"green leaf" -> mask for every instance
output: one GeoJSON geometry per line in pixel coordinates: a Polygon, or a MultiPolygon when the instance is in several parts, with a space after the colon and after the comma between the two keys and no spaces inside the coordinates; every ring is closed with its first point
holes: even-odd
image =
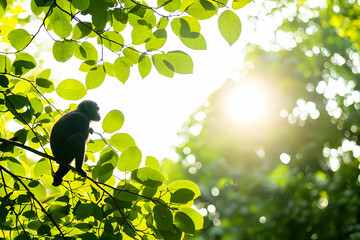
{"type": "Polygon", "coordinates": [[[80,66],[79,70],[84,72],[88,72],[92,69],[96,68],[97,66],[96,62],[93,60],[87,60],[83,62],[80,66]]]}
{"type": "Polygon", "coordinates": [[[123,48],[124,44],[124,38],[117,32],[111,31],[107,31],[107,32],[103,34],[103,36],[102,40],[105,47],[115,52],[118,52],[123,48]]]}
{"type": "Polygon", "coordinates": [[[93,209],[92,204],[84,204],[80,203],[76,206],[74,215],[80,220],[85,219],[90,216],[91,216],[92,212],[93,209]]]}
{"type": "Polygon", "coordinates": [[[106,145],[106,144],[102,139],[99,139],[95,140],[91,140],[87,145],[87,150],[91,152],[98,152],[102,150],[106,145]]]}
{"type": "Polygon", "coordinates": [[[9,79],[4,75],[0,75],[0,90],[3,91],[7,89],[9,84],[9,79]],[[4,88],[1,88],[2,87],[4,88]]]}
{"type": "Polygon", "coordinates": [[[228,0],[218,0],[216,5],[220,8],[225,7],[226,7],[226,6],[228,2],[228,0]]]}
{"type": "MultiPolygon", "coordinates": [[[[84,232],[85,232],[89,231],[92,227],[92,225],[88,223],[78,223],[80,224],[76,224],[74,227],[84,232]]],[[[87,239],[89,238],[84,238],[87,239]]]]}
{"type": "Polygon", "coordinates": [[[98,87],[104,82],[106,74],[105,73],[104,66],[101,65],[94,69],[91,69],[88,73],[85,80],[86,86],[86,87],[88,90],[97,88],[98,87]]]}
{"type": "Polygon", "coordinates": [[[168,21],[168,17],[161,17],[156,26],[158,30],[159,29],[165,29],[167,27],[169,19],[168,21]]]}
{"type": "Polygon", "coordinates": [[[90,0],[72,0],[72,5],[76,8],[83,11],[84,10],[85,10],[89,7],[90,3],[90,0]]]}
{"type": "Polygon", "coordinates": [[[101,182],[105,182],[109,179],[110,179],[113,174],[114,167],[111,163],[107,163],[103,165],[101,165],[99,170],[97,174],[98,174],[98,180],[101,182]]]}
{"type": "Polygon", "coordinates": [[[170,202],[174,203],[185,204],[186,204],[194,199],[195,194],[192,190],[183,188],[185,189],[180,189],[175,191],[175,192],[171,194],[170,202]]]}
{"type": "Polygon", "coordinates": [[[49,93],[53,92],[55,89],[54,84],[51,80],[47,79],[49,78],[51,73],[51,69],[47,69],[43,71],[36,76],[36,80],[35,81],[39,89],[40,90],[44,92],[49,93]]]}
{"type": "Polygon", "coordinates": [[[33,171],[33,175],[36,179],[37,178],[45,174],[51,174],[51,170],[49,160],[42,158],[37,162],[32,170],[33,171]]]}
{"type": "Polygon", "coordinates": [[[184,233],[180,230],[174,225],[169,229],[165,230],[160,230],[161,236],[166,240],[182,240],[184,237],[184,233]]]}
{"type": "Polygon", "coordinates": [[[113,135],[112,135],[110,140],[110,144],[118,150],[122,152],[128,147],[136,145],[134,140],[129,134],[123,133],[118,133],[113,135]]]}
{"type": "Polygon", "coordinates": [[[103,213],[101,208],[96,204],[92,202],[92,204],[91,202],[92,208],[93,210],[92,215],[95,219],[100,220],[103,218],[103,213]]]}
{"type": "Polygon", "coordinates": [[[55,41],[55,42],[52,49],[55,60],[61,62],[65,62],[67,61],[73,56],[74,52],[74,45],[72,42],[68,41],[55,41]]]}
{"type": "Polygon", "coordinates": [[[160,165],[158,161],[155,157],[149,156],[148,155],[145,161],[145,166],[148,167],[152,168],[156,170],[159,170],[160,169],[160,165]]]}
{"type": "Polygon", "coordinates": [[[230,10],[225,10],[220,16],[218,20],[218,26],[221,33],[221,34],[229,44],[230,46],[237,41],[240,35],[241,31],[241,23],[239,18],[235,13],[230,10]]]}
{"type": "Polygon", "coordinates": [[[190,217],[195,226],[195,230],[199,230],[203,228],[204,220],[200,213],[195,210],[191,208],[185,208],[180,211],[180,212],[184,213],[189,217],[190,217]]]}
{"type": "Polygon", "coordinates": [[[34,117],[39,117],[42,112],[43,112],[44,108],[43,104],[42,103],[39,99],[35,98],[32,98],[29,100],[31,105],[31,109],[33,112],[34,117]]]}
{"type": "Polygon", "coordinates": [[[35,4],[39,7],[50,6],[53,1],[54,0],[34,0],[35,4]]]}
{"type": "Polygon", "coordinates": [[[138,51],[131,47],[123,49],[123,51],[122,51],[127,60],[131,62],[131,64],[137,64],[139,61],[140,55],[138,51]]]}
{"type": "Polygon", "coordinates": [[[81,45],[76,48],[75,49],[74,56],[81,60],[92,60],[95,62],[94,65],[98,60],[98,53],[96,49],[91,43],[87,42],[83,42],[81,45]]]}
{"type": "Polygon", "coordinates": [[[121,32],[124,28],[125,30],[126,25],[128,21],[128,16],[125,10],[124,9],[116,8],[115,8],[112,13],[112,15],[111,24],[115,32],[121,32]]]}
{"type": "Polygon", "coordinates": [[[181,0],[157,0],[158,7],[164,7],[165,10],[169,12],[173,12],[180,9],[181,5],[181,0]]]}
{"type": "Polygon", "coordinates": [[[112,77],[115,77],[114,70],[114,66],[113,64],[108,62],[104,62],[104,69],[106,74],[112,77]]]}
{"type": "Polygon", "coordinates": [[[172,64],[170,59],[164,54],[154,54],[152,57],[152,61],[155,67],[159,73],[165,76],[170,77],[172,78],[175,70],[173,65],[172,64]]]}
{"type": "Polygon", "coordinates": [[[139,71],[140,74],[143,79],[150,73],[151,69],[152,66],[151,61],[149,57],[143,54],[142,54],[139,59],[138,67],[139,71]]]}
{"type": "MultiPolygon", "coordinates": [[[[168,187],[168,189],[172,194],[181,189],[186,189],[191,190],[194,194],[193,199],[196,199],[199,195],[200,197],[200,191],[198,186],[194,183],[190,181],[186,180],[179,180],[172,182],[168,187]]],[[[177,197],[176,200],[178,199],[177,197]]]]}
{"type": "Polygon", "coordinates": [[[150,39],[152,35],[152,31],[147,26],[143,26],[139,25],[141,26],[134,27],[131,34],[132,42],[132,44],[137,45],[143,44],[144,43],[149,39],[150,39]]]}
{"type": "Polygon", "coordinates": [[[52,204],[48,210],[48,212],[51,216],[53,218],[56,220],[58,220],[63,217],[67,216],[69,213],[70,207],[69,205],[63,206],[57,204],[52,204]]]}
{"type": "Polygon", "coordinates": [[[163,174],[162,174],[158,171],[152,168],[148,167],[145,167],[137,169],[136,170],[132,172],[131,177],[134,180],[146,186],[150,187],[154,187],[156,188],[163,184],[163,183],[166,179],[163,174]]]}
{"type": "Polygon", "coordinates": [[[16,54],[16,58],[14,62],[13,63],[13,67],[12,71],[14,71],[16,75],[22,75],[26,73],[32,69],[36,67],[36,65],[37,65],[35,60],[34,57],[27,53],[23,52],[20,52],[16,54]]]}
{"type": "Polygon", "coordinates": [[[114,72],[117,79],[121,81],[121,82],[125,84],[125,83],[128,79],[130,74],[130,68],[126,62],[124,57],[120,57],[116,59],[114,63],[114,72]]]}
{"type": "Polygon", "coordinates": [[[174,224],[182,231],[189,234],[194,234],[195,232],[195,225],[191,218],[185,213],[180,211],[175,214],[175,220],[174,224]]]}
{"type": "Polygon", "coordinates": [[[174,51],[166,53],[166,54],[169,60],[170,59],[173,66],[174,66],[174,70],[176,73],[183,74],[189,74],[193,73],[193,62],[190,56],[185,53],[181,51],[174,51]]]}
{"type": "Polygon", "coordinates": [[[199,20],[204,20],[210,18],[216,14],[217,14],[217,8],[212,2],[205,0],[197,0],[186,9],[186,12],[190,15],[199,20]]]}
{"type": "Polygon", "coordinates": [[[112,110],[106,115],[103,121],[102,126],[103,130],[108,133],[112,133],[119,130],[123,125],[124,121],[124,116],[122,112],[118,110],[112,110]]]}
{"type": "Polygon", "coordinates": [[[233,0],[232,7],[235,10],[242,8],[248,4],[249,3],[253,1],[251,0],[233,0]]]}
{"type": "Polygon", "coordinates": [[[74,26],[73,31],[72,39],[74,40],[78,40],[83,38],[89,35],[92,31],[92,24],[89,22],[80,22],[82,23],[78,23],[74,26]]]}
{"type": "Polygon", "coordinates": [[[172,226],[173,222],[173,216],[170,210],[164,206],[158,205],[157,205],[153,208],[154,218],[157,228],[161,230],[166,230],[170,228],[172,226]]]}
{"type": "Polygon", "coordinates": [[[116,187],[119,189],[131,191],[133,193],[131,193],[124,191],[117,191],[119,190],[114,191],[114,195],[118,200],[125,201],[134,201],[138,200],[138,196],[136,194],[140,193],[139,192],[139,190],[134,186],[128,183],[125,183],[125,185],[121,184],[124,182],[120,182],[120,184],[116,187]]]}
{"type": "Polygon", "coordinates": [[[56,91],[59,96],[67,100],[79,100],[83,98],[86,95],[87,91],[83,84],[77,80],[73,79],[67,79],[65,80],[64,80],[57,86],[56,91]]]}
{"type": "Polygon", "coordinates": [[[195,50],[205,50],[206,48],[206,43],[205,38],[201,35],[200,30],[200,25],[197,19],[194,18],[190,16],[185,16],[183,17],[174,19],[171,26],[174,33],[178,36],[185,46],[195,50]]]}
{"type": "Polygon", "coordinates": [[[34,194],[36,198],[40,200],[44,199],[47,195],[47,193],[45,187],[38,181],[33,181],[29,182],[28,186],[33,194],[34,194]]]}
{"type": "Polygon", "coordinates": [[[93,7],[92,16],[92,22],[98,31],[99,30],[103,30],[105,27],[107,23],[108,16],[107,15],[107,8],[103,1],[93,1],[98,3],[95,4],[97,5],[90,6],[90,8],[93,7]]]}
{"type": "Polygon", "coordinates": [[[26,30],[22,29],[14,29],[9,33],[7,37],[9,40],[11,45],[17,50],[22,50],[28,45],[32,38],[32,37],[26,30]]]}
{"type": "Polygon", "coordinates": [[[25,169],[21,163],[17,159],[10,157],[7,160],[7,164],[10,171],[14,174],[25,177],[26,172],[25,169]]]}
{"type": "Polygon", "coordinates": [[[70,25],[69,21],[63,18],[58,18],[55,20],[53,20],[51,26],[52,26],[55,33],[61,38],[66,38],[71,35],[72,29],[73,29],[71,23],[70,25]]]}
{"type": "MultiPolygon", "coordinates": [[[[0,72],[5,73],[5,72],[9,72],[11,68],[11,60],[5,55],[0,55],[0,72]]],[[[36,66],[36,63],[35,64],[36,66]]]]}
{"type": "Polygon", "coordinates": [[[141,162],[142,154],[138,147],[134,146],[130,146],[123,151],[120,157],[118,164],[118,169],[123,172],[128,171],[133,171],[139,167],[141,162]]]}
{"type": "Polygon", "coordinates": [[[150,41],[147,41],[145,46],[146,50],[151,51],[157,50],[161,48],[165,43],[167,38],[167,34],[166,30],[162,29],[158,29],[160,30],[155,31],[149,40],[150,41]]]}
{"type": "Polygon", "coordinates": [[[0,1],[0,18],[1,18],[5,15],[6,11],[7,4],[7,0],[4,0],[0,1]]]}

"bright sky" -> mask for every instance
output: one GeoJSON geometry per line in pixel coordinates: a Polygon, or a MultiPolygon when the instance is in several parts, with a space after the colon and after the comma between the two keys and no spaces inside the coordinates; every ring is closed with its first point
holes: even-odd
{"type": "MultiPolygon", "coordinates": [[[[249,4],[244,8],[236,11],[242,22],[242,32],[239,40],[230,47],[222,37],[217,26],[217,16],[209,20],[201,21],[201,32],[207,41],[207,51],[193,51],[184,46],[178,38],[171,34],[171,29],[168,29],[168,40],[164,47],[168,50],[181,50],[187,53],[192,57],[194,64],[194,74],[184,75],[175,74],[174,78],[169,78],[159,75],[154,67],[148,77],[142,80],[137,70],[137,66],[131,69],[130,79],[124,84],[114,78],[107,77],[104,83],[99,88],[89,91],[86,98],[98,102],[103,118],[109,110],[118,109],[125,114],[125,122],[120,132],[129,133],[135,140],[138,146],[143,151],[143,156],[148,155],[156,157],[160,160],[166,157],[176,161],[177,157],[172,147],[179,144],[177,132],[192,113],[205,102],[209,95],[222,85],[227,78],[238,79],[239,73],[243,65],[244,47],[246,41],[254,43],[263,42],[274,39],[274,33],[276,21],[267,22],[266,24],[255,24],[247,21],[245,14],[255,15],[264,14],[263,12],[258,13],[262,1],[258,0],[249,4]]],[[[73,58],[65,64],[59,63],[54,60],[50,52],[40,56],[44,59],[44,68],[52,68],[51,78],[61,80],[69,78],[74,78],[84,82],[86,75],[77,70],[80,62],[73,58]]],[[[38,39],[51,40],[44,30],[38,39]]],[[[101,132],[101,123],[93,126],[96,132],[101,132]]],[[[105,62],[115,56],[105,56],[105,62]]],[[[71,101],[66,101],[66,105],[60,108],[65,108],[71,101]]],[[[32,49],[27,49],[30,53],[32,49]]]]}

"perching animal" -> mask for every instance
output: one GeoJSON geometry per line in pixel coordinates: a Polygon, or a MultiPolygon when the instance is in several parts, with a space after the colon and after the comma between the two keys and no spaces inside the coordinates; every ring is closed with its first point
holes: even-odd
{"type": "MultiPolygon", "coordinates": [[[[92,128],[90,128],[90,121],[99,121],[101,118],[99,114],[99,107],[94,101],[86,100],[81,102],[75,110],[68,113],[61,117],[53,126],[50,137],[50,145],[55,158],[58,163],[69,164],[75,159],[75,167],[77,171],[81,176],[85,177],[87,176],[86,172],[82,169],[83,162],[85,157],[85,146],[89,141],[89,133],[93,132],[92,128]]],[[[60,164],[58,169],[53,176],[54,179],[52,185],[55,186],[59,186],[62,182],[65,175],[69,172],[69,168],[60,164]]]]}

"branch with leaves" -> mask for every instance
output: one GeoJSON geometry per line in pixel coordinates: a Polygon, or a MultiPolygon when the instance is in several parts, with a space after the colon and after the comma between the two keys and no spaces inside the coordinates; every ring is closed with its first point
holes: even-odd
{"type": "Polygon", "coordinates": [[[103,135],[88,144],[87,160],[94,162],[84,166],[90,177],[82,178],[76,174],[70,174],[58,189],[51,186],[54,161],[47,148],[51,129],[56,120],[65,112],[75,109],[76,105],[71,103],[67,110],[58,109],[49,94],[55,94],[64,99],[74,101],[84,98],[88,90],[95,89],[102,85],[106,77],[114,77],[125,84],[136,67],[143,79],[154,69],[165,77],[172,77],[176,74],[192,74],[194,65],[191,57],[182,50],[163,51],[170,30],[188,48],[195,50],[206,50],[206,39],[201,33],[200,21],[218,16],[218,27],[222,36],[231,45],[238,39],[241,31],[241,21],[233,11],[241,8],[251,1],[224,0],[158,1],[156,6],[149,6],[145,1],[123,0],[98,1],[94,0],[69,1],[65,0],[31,0],[31,11],[27,12],[14,0],[3,0],[0,4],[0,20],[4,19],[0,35],[1,40],[5,47],[0,53],[0,198],[0,238],[11,239],[30,239],[35,236],[42,239],[50,237],[92,239],[130,238],[139,239],[182,239],[187,234],[191,235],[202,228],[204,218],[191,207],[201,192],[195,183],[185,180],[169,181],[166,173],[161,171],[159,161],[151,156],[143,156],[130,134],[119,132],[124,122],[122,111],[114,110],[107,113],[102,123],[103,135]],[[78,70],[86,73],[86,80],[67,79],[55,84],[51,77],[51,69],[44,70],[36,54],[31,54],[32,49],[41,49],[37,42],[43,29],[50,37],[52,54],[56,61],[63,63],[74,57],[79,60],[78,70]],[[113,62],[107,62],[109,52],[117,58],[113,62]],[[124,179],[114,178],[119,172],[124,173],[124,179]],[[22,20],[18,17],[21,12],[28,16],[22,20]],[[30,24],[35,33],[29,34],[30,24]],[[140,167],[143,159],[146,167],[140,167]],[[33,153],[28,154],[23,149],[33,153]]]}

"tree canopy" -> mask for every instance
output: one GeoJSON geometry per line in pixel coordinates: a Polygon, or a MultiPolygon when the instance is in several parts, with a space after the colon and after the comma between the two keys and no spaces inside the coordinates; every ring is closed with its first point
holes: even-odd
{"type": "MultiPolygon", "coordinates": [[[[282,17],[281,23],[274,34],[274,42],[265,50],[260,46],[249,44],[248,49],[246,74],[239,79],[229,80],[209,98],[209,103],[200,108],[192,115],[179,134],[186,140],[177,150],[182,160],[176,164],[168,162],[163,165],[174,179],[186,177],[199,184],[202,195],[195,203],[205,218],[204,230],[196,239],[356,239],[360,238],[359,177],[359,120],[360,115],[359,68],[358,25],[355,19],[359,12],[359,4],[352,1],[326,1],[317,6],[310,3],[290,3],[275,5],[262,11],[268,11],[267,16],[282,17]],[[266,110],[259,120],[243,124],[233,117],[229,117],[228,109],[229,97],[234,90],[248,84],[252,84],[265,92],[266,110]],[[173,174],[179,167],[183,169],[182,173],[173,174]]],[[[247,99],[247,104],[251,104],[252,99],[247,99]]]]}
{"type": "Polygon", "coordinates": [[[206,39],[201,33],[199,21],[218,16],[218,29],[230,46],[237,40],[241,32],[241,22],[233,11],[242,8],[251,1],[176,0],[166,1],[160,0],[151,5],[144,1],[126,0],[35,0],[28,1],[1,0],[0,7],[0,169],[0,239],[168,239],[173,240],[182,239],[185,234],[192,235],[203,227],[203,217],[191,207],[201,192],[196,184],[187,180],[169,181],[167,174],[159,169],[159,161],[151,156],[144,156],[130,135],[120,131],[125,119],[123,113],[116,109],[107,113],[102,123],[102,133],[97,133],[101,138],[88,143],[85,168],[89,175],[86,179],[74,174],[68,174],[63,184],[57,188],[51,187],[54,159],[48,146],[50,132],[53,125],[63,114],[76,108],[76,103],[71,103],[67,109],[61,109],[53,99],[57,97],[72,101],[84,99],[89,90],[99,88],[107,76],[114,77],[123,83],[127,82],[135,68],[144,79],[154,68],[161,74],[169,78],[176,74],[192,74],[194,65],[190,56],[179,49],[163,50],[170,31],[179,38],[185,47],[196,50],[206,49],[206,39]],[[43,69],[39,55],[49,50],[57,62],[66,62],[75,57],[82,62],[69,71],[81,71],[86,73],[86,79],[53,79],[51,69],[43,69]],[[49,39],[39,39],[43,31],[49,39]],[[50,41],[50,47],[45,46],[50,41]]]}

